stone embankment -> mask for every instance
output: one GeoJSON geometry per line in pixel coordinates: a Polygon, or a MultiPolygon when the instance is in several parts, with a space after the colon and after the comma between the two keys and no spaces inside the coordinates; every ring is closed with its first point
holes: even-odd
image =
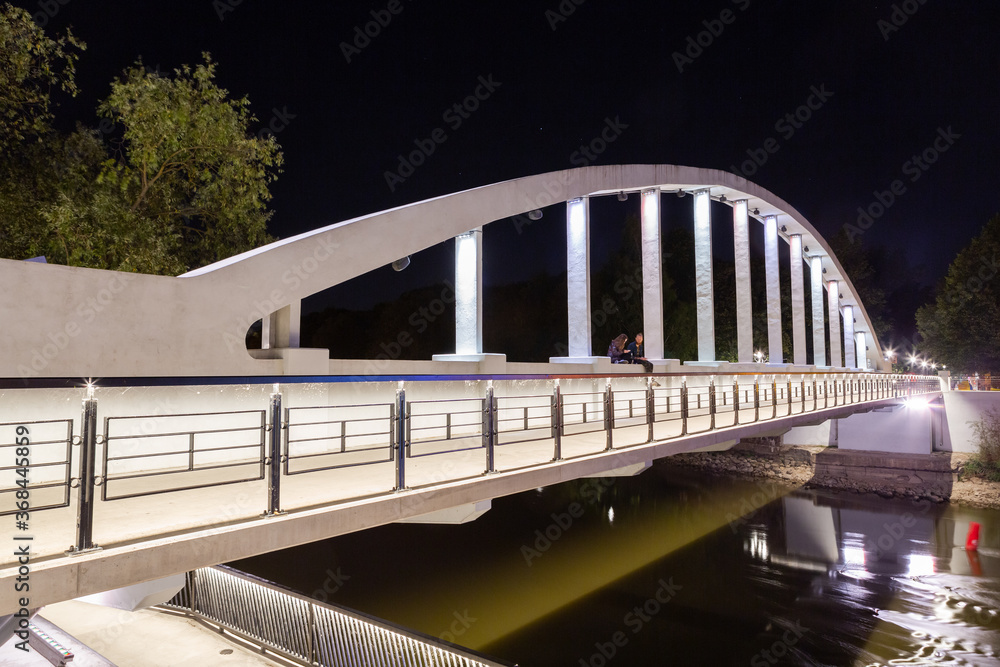
{"type": "Polygon", "coordinates": [[[837,448],[784,445],[769,439],[742,442],[726,452],[699,452],[676,455],[662,461],[665,465],[697,469],[714,475],[745,479],[767,479],[807,488],[821,488],[860,493],[876,494],[884,498],[923,499],[938,503],[949,502],[972,507],[1000,509],[1000,483],[962,475],[968,455],[948,452],[936,452],[929,455],[918,455],[842,450],[837,448]]]}

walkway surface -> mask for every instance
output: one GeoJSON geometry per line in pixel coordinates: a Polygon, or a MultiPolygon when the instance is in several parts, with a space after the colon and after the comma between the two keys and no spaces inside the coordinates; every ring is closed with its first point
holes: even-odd
{"type": "MultiPolygon", "coordinates": [[[[245,648],[191,619],[149,609],[132,612],[75,601],[68,601],[45,607],[33,622],[58,641],[74,652],[71,667],[173,667],[178,665],[251,667],[280,665],[256,652],[245,648]]],[[[32,650],[29,654],[16,649],[13,640],[0,648],[0,667],[44,667],[51,664],[32,650]]]]}

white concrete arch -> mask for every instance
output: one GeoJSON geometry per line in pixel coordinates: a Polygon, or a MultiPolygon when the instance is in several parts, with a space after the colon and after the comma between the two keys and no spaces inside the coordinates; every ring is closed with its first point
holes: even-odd
{"type": "Polygon", "coordinates": [[[758,220],[774,215],[786,231],[782,236],[799,235],[809,257],[820,257],[827,281],[840,281],[841,304],[861,314],[854,331],[864,333],[873,369],[881,367],[882,352],[857,292],[824,239],[799,212],[771,192],[730,172],[673,165],[624,165],[577,168],[515,179],[446,195],[344,221],[258,248],[178,277],[153,276],[2,260],[0,266],[4,287],[0,300],[5,325],[0,330],[0,343],[7,352],[0,360],[0,375],[58,377],[315,374],[339,371],[336,363],[325,364],[325,351],[302,352],[302,364],[289,364],[287,359],[252,358],[243,345],[246,331],[253,322],[327,288],[497,220],[555,203],[596,195],[657,189],[665,191],[710,189],[712,198],[745,199],[758,220]]]}

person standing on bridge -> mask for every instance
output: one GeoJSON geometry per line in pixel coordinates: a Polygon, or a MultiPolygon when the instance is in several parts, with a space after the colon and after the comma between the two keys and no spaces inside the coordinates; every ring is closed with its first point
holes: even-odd
{"type": "Polygon", "coordinates": [[[628,344],[627,349],[631,356],[631,363],[635,363],[642,364],[646,372],[652,372],[653,368],[653,364],[645,358],[644,353],[643,334],[640,332],[636,334],[634,341],[628,344]]]}

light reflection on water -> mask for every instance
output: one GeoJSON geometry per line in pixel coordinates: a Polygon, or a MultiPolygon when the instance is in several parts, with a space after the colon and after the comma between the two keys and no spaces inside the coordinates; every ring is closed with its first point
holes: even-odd
{"type": "Polygon", "coordinates": [[[527,666],[564,665],[759,665],[790,664],[915,665],[944,664],[1000,665],[1000,513],[958,509],[926,503],[871,499],[851,494],[819,494],[770,485],[693,478],[656,466],[636,478],[576,481],[493,501],[493,509],[475,522],[458,526],[390,525],[234,564],[320,598],[325,574],[337,568],[349,577],[328,599],[527,666]],[[972,520],[982,524],[979,554],[964,552],[965,530],[972,520]]]}

